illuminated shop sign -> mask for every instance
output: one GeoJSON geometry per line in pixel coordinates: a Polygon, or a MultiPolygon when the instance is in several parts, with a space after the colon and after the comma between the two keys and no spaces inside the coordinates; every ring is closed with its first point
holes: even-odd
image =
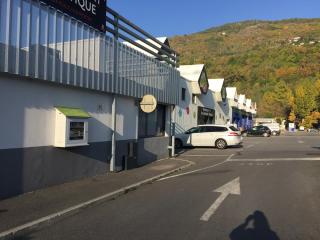
{"type": "Polygon", "coordinates": [[[66,13],[71,16],[85,23],[102,32],[106,32],[106,0],[40,0],[43,2],[61,11],[66,13]]]}

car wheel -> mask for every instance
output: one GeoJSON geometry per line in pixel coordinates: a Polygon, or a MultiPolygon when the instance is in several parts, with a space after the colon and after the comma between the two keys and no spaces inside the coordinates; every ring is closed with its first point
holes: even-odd
{"type": "Polygon", "coordinates": [[[175,148],[178,148],[176,149],[181,148],[183,147],[183,144],[181,140],[179,139],[175,139],[175,148]]]}
{"type": "Polygon", "coordinates": [[[269,137],[269,134],[267,133],[263,133],[263,137],[269,137]]]}
{"type": "Polygon", "coordinates": [[[225,149],[227,146],[227,142],[223,139],[218,139],[215,144],[216,148],[221,149],[225,149]]]}
{"type": "Polygon", "coordinates": [[[273,131],[272,134],[272,136],[277,136],[277,132],[273,131]]]}
{"type": "Polygon", "coordinates": [[[243,137],[247,137],[249,135],[247,133],[243,133],[242,135],[243,137]]]}

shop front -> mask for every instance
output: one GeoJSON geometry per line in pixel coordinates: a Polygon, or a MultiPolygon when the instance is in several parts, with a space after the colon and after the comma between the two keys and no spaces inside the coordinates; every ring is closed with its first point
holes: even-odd
{"type": "Polygon", "coordinates": [[[209,124],[214,124],[215,122],[215,110],[213,109],[202,107],[198,107],[198,117],[197,121],[198,125],[209,124]]]}

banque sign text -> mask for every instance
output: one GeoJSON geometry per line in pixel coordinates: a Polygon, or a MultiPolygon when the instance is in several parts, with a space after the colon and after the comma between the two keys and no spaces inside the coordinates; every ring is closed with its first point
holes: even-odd
{"type": "Polygon", "coordinates": [[[66,13],[71,16],[85,23],[102,32],[106,32],[106,0],[39,0],[61,11],[66,13]]]}

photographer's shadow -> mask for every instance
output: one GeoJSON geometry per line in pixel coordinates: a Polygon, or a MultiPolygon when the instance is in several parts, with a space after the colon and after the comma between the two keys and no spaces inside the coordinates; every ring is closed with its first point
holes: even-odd
{"type": "Polygon", "coordinates": [[[275,232],[271,230],[269,223],[263,212],[259,211],[255,211],[253,214],[248,216],[243,224],[240,225],[231,232],[229,236],[231,240],[280,240],[280,239],[275,232]],[[252,227],[250,227],[251,222],[252,223],[252,227]]]}

